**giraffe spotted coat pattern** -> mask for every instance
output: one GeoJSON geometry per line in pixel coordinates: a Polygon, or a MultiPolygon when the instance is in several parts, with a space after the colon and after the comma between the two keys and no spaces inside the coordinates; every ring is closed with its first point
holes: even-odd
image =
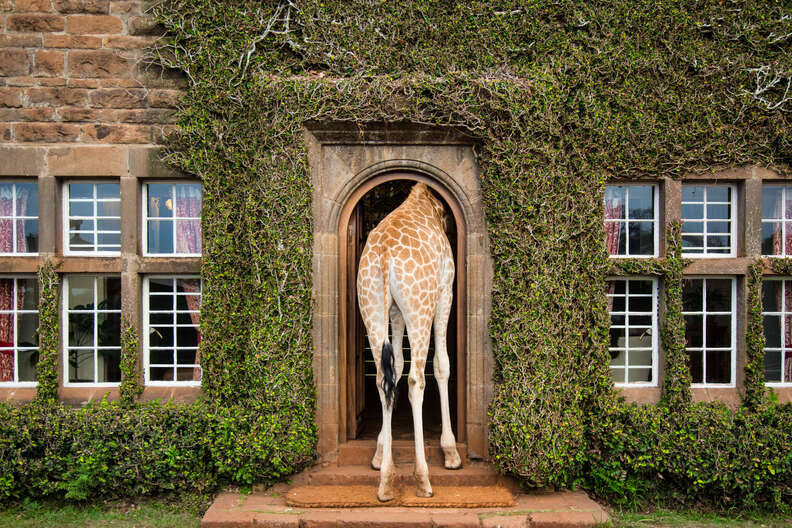
{"type": "Polygon", "coordinates": [[[424,372],[433,324],[435,341],[434,372],[440,393],[442,428],[441,441],[445,468],[454,469],[462,467],[450,421],[448,387],[450,367],[446,341],[446,334],[453,296],[454,262],[450,244],[445,234],[445,216],[443,203],[422,183],[416,183],[405,201],[391,213],[370,233],[360,259],[357,280],[358,301],[377,369],[377,385],[382,407],[383,421],[372,466],[380,470],[379,501],[388,501],[394,497],[391,422],[394,388],[401,376],[404,364],[402,342],[405,327],[411,344],[411,364],[408,379],[409,398],[412,409],[415,444],[415,474],[418,496],[433,496],[423,443],[422,406],[425,383],[424,372]],[[388,320],[391,324],[392,337],[388,336],[388,320]]]}

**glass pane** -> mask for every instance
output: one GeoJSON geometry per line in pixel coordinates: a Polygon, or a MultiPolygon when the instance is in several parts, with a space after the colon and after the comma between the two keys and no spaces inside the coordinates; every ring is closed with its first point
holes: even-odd
{"type": "Polygon", "coordinates": [[[88,276],[72,276],[68,278],[68,287],[69,309],[90,309],[94,308],[94,277],[88,276]]]}
{"type": "Polygon", "coordinates": [[[629,218],[636,219],[654,219],[653,210],[653,192],[654,188],[651,186],[629,186],[629,218]]]}
{"type": "MultiPolygon", "coordinates": [[[[626,316],[624,315],[611,315],[611,326],[622,326],[624,325],[626,320],[626,316]]],[[[184,314],[187,315],[189,314],[184,314]]]]}
{"type": "Polygon", "coordinates": [[[766,343],[765,346],[771,348],[781,348],[781,339],[780,316],[764,316],[764,334],[766,343]]]}
{"type": "Polygon", "coordinates": [[[781,239],[782,235],[781,227],[781,223],[772,222],[774,223],[762,222],[762,255],[780,255],[782,250],[782,243],[781,239]]]}
{"type": "Polygon", "coordinates": [[[608,298],[610,302],[611,306],[611,310],[615,312],[624,312],[626,304],[625,303],[625,296],[614,296],[608,298]]]}
{"type": "Polygon", "coordinates": [[[630,236],[630,250],[631,254],[640,255],[650,255],[654,254],[654,227],[652,223],[648,222],[632,222],[629,224],[630,236]]]}
{"type": "Polygon", "coordinates": [[[150,363],[157,365],[172,365],[174,361],[173,352],[172,350],[150,350],[150,363]]]}
{"type": "Polygon", "coordinates": [[[13,348],[15,339],[14,333],[15,331],[14,327],[13,314],[9,313],[0,313],[0,348],[13,348]]]}
{"type": "Polygon", "coordinates": [[[694,348],[703,346],[703,316],[699,315],[685,315],[686,331],[686,348],[694,348]]]}
{"type": "Polygon", "coordinates": [[[111,198],[120,199],[120,184],[116,183],[103,183],[96,185],[97,191],[97,198],[105,198],[103,199],[111,198]]]}
{"type": "MultiPolygon", "coordinates": [[[[200,313],[196,312],[192,312],[188,313],[177,313],[177,323],[181,325],[195,325],[199,324],[200,313]]],[[[624,316],[613,316],[616,317],[621,317],[623,321],[624,316]]]]}
{"type": "Polygon", "coordinates": [[[618,367],[616,368],[611,368],[610,370],[612,381],[615,383],[625,383],[625,369],[622,367],[618,367]]]}
{"type": "Polygon", "coordinates": [[[606,186],[605,199],[605,219],[625,219],[625,214],[624,206],[625,202],[625,186],[606,186]]]}
{"type": "Polygon", "coordinates": [[[652,350],[634,350],[630,349],[630,366],[652,366],[652,350]]]}
{"type": "Polygon", "coordinates": [[[711,347],[731,347],[731,316],[725,315],[708,315],[706,319],[707,327],[706,346],[711,347]]]}
{"type": "Polygon", "coordinates": [[[613,285],[612,293],[618,295],[623,295],[626,291],[626,280],[613,280],[608,283],[613,285]]]}
{"type": "Polygon", "coordinates": [[[117,232],[121,230],[120,220],[97,220],[97,231],[113,231],[117,232]]]}
{"type": "MultiPolygon", "coordinates": [[[[629,293],[634,294],[647,295],[652,293],[652,284],[653,284],[651,280],[629,280],[629,293]]],[[[632,301],[631,304],[632,307],[632,301]]]]}
{"type": "Polygon", "coordinates": [[[120,313],[98,313],[98,346],[120,346],[120,339],[121,317],[120,313]]]}
{"type": "Polygon", "coordinates": [[[789,312],[785,312],[784,319],[784,331],[783,340],[784,346],[788,348],[792,347],[792,315],[789,315],[789,312]]]}
{"type": "Polygon", "coordinates": [[[652,381],[651,376],[651,368],[640,368],[636,369],[630,368],[628,375],[628,382],[645,383],[652,381]]]}
{"type": "Polygon", "coordinates": [[[14,280],[9,278],[0,278],[0,310],[13,310],[14,284],[14,280]]]}
{"type": "MultiPolygon", "coordinates": [[[[13,221],[9,219],[0,219],[0,253],[10,253],[14,252],[13,225],[13,221]]],[[[0,208],[2,208],[2,200],[0,197],[0,208]]]]}
{"type": "Polygon", "coordinates": [[[197,329],[193,327],[180,327],[177,331],[177,343],[176,343],[178,347],[197,347],[199,343],[198,335],[197,329]]]}
{"type": "Polygon", "coordinates": [[[731,187],[714,186],[710,186],[707,190],[707,202],[729,202],[731,198],[731,187]]]}
{"type": "Polygon", "coordinates": [[[701,311],[703,307],[702,303],[703,291],[703,279],[685,279],[683,287],[683,311],[701,311]]]}
{"type": "Polygon", "coordinates": [[[150,327],[149,332],[149,345],[152,347],[173,347],[174,335],[173,327],[161,326],[163,327],[150,327]]]}
{"type": "Polygon", "coordinates": [[[22,347],[28,347],[33,348],[38,347],[38,329],[39,323],[38,318],[38,314],[18,314],[17,319],[18,330],[17,333],[17,346],[22,347]]]}
{"type": "Polygon", "coordinates": [[[15,382],[14,361],[14,351],[11,349],[0,349],[0,382],[15,382]]]}
{"type": "Polygon", "coordinates": [[[731,364],[730,359],[731,355],[731,351],[716,351],[708,350],[706,356],[707,383],[729,383],[731,375],[731,364]]]}
{"type": "Polygon", "coordinates": [[[781,373],[781,357],[782,353],[779,351],[766,351],[765,354],[765,370],[764,370],[766,382],[782,382],[781,373]]]}
{"type": "Polygon", "coordinates": [[[697,236],[683,235],[682,240],[683,252],[694,253],[699,253],[703,252],[703,236],[697,236]]]}
{"type": "Polygon", "coordinates": [[[92,232],[71,232],[69,241],[70,250],[75,251],[93,251],[94,243],[94,236],[92,232]]]}
{"type": "Polygon", "coordinates": [[[715,221],[708,223],[707,228],[708,233],[713,234],[719,233],[726,234],[730,233],[730,222],[725,222],[715,221]]]}
{"type": "Polygon", "coordinates": [[[765,312],[777,312],[781,310],[781,297],[782,281],[774,280],[764,280],[762,284],[762,296],[763,294],[762,309],[765,312]]]}
{"type": "Polygon", "coordinates": [[[629,328],[629,348],[650,348],[652,344],[651,328],[629,328]]]}
{"type": "Polygon", "coordinates": [[[105,310],[121,310],[121,282],[120,277],[103,277],[98,279],[97,284],[97,292],[99,304],[99,308],[105,310]]]}
{"type": "Polygon", "coordinates": [[[121,378],[120,363],[120,349],[112,349],[110,350],[99,350],[97,360],[98,358],[98,382],[120,382],[121,378]]]}
{"type": "Polygon", "coordinates": [[[178,292],[193,293],[200,293],[200,289],[201,283],[199,278],[185,278],[181,279],[176,279],[176,285],[178,292]]]}
{"type": "Polygon", "coordinates": [[[69,185],[69,199],[82,198],[82,199],[89,198],[93,198],[93,184],[86,184],[88,183],[78,184],[73,183],[69,185]]]}
{"type": "Polygon", "coordinates": [[[148,253],[174,253],[173,228],[173,222],[169,220],[159,221],[161,220],[148,220],[148,253]]]}
{"type": "Polygon", "coordinates": [[[707,204],[707,219],[730,219],[730,205],[724,204],[707,204]]]}
{"type": "Polygon", "coordinates": [[[762,219],[778,219],[782,218],[782,210],[781,206],[782,194],[782,187],[772,186],[763,186],[762,193],[762,219]]]}
{"type": "Polygon", "coordinates": [[[86,219],[69,219],[69,227],[70,231],[79,231],[92,232],[94,229],[94,220],[86,219]]]}
{"type": "Polygon", "coordinates": [[[173,207],[172,184],[147,184],[148,208],[148,218],[163,217],[173,217],[173,207]]]}
{"type": "Polygon", "coordinates": [[[118,250],[120,249],[120,233],[98,233],[98,245],[105,246],[111,248],[118,250]]]}
{"type": "Polygon", "coordinates": [[[182,218],[200,218],[202,205],[201,184],[178,184],[175,186],[176,192],[176,216],[182,218]]]}
{"type": "MultiPolygon", "coordinates": [[[[703,204],[683,204],[681,213],[683,220],[690,220],[703,219],[704,215],[703,213],[704,209],[703,204]]],[[[685,232],[683,228],[683,233],[685,232]]]]}
{"type": "Polygon", "coordinates": [[[174,292],[174,280],[169,278],[149,278],[149,292],[174,292]]]}
{"type": "Polygon", "coordinates": [[[194,350],[179,350],[177,353],[177,363],[180,365],[189,365],[196,364],[197,350],[193,349],[194,350]]]}
{"type": "Polygon", "coordinates": [[[732,279],[708,279],[706,287],[706,310],[709,312],[731,312],[731,303],[732,279]]]}
{"type": "Polygon", "coordinates": [[[150,377],[151,381],[172,381],[174,376],[174,369],[171,367],[152,367],[150,370],[150,377]]]}
{"type": "Polygon", "coordinates": [[[729,253],[730,249],[730,236],[708,236],[707,241],[708,251],[712,253],[729,253]]]}
{"type": "Polygon", "coordinates": [[[149,295],[149,309],[153,311],[170,311],[174,310],[174,296],[170,295],[149,295]]]}
{"type": "Polygon", "coordinates": [[[692,201],[696,201],[700,202],[704,200],[704,186],[686,185],[682,185],[682,201],[685,202],[692,201]]]}
{"type": "Polygon", "coordinates": [[[38,202],[37,183],[19,183],[17,186],[17,216],[27,216],[38,217],[38,202]]]}
{"type": "Polygon", "coordinates": [[[19,247],[19,252],[37,253],[39,248],[38,243],[39,238],[38,233],[38,229],[39,225],[38,220],[24,220],[22,223],[24,229],[20,230],[18,225],[18,246],[22,246],[22,241],[24,241],[24,247],[19,247]]]}
{"type": "Polygon", "coordinates": [[[120,217],[120,202],[116,201],[111,202],[105,201],[101,201],[97,203],[97,216],[110,217],[120,217]]]}
{"type": "Polygon", "coordinates": [[[630,325],[635,326],[650,327],[652,323],[652,315],[630,315],[630,325]]]}
{"type": "Polygon", "coordinates": [[[173,320],[173,313],[151,313],[149,316],[149,324],[154,325],[163,325],[172,324],[173,320]]]}
{"type": "Polygon", "coordinates": [[[176,223],[176,252],[184,254],[197,254],[201,253],[201,231],[200,220],[178,220],[176,223]]]}
{"type": "Polygon", "coordinates": [[[703,357],[702,359],[703,351],[689,351],[690,360],[690,364],[691,378],[692,383],[703,383],[703,357]]]}
{"type": "Polygon", "coordinates": [[[32,279],[17,279],[17,305],[19,309],[26,310],[37,310],[38,306],[38,280],[30,278],[32,279]]]}
{"type": "Polygon", "coordinates": [[[610,340],[610,347],[625,347],[625,328],[609,328],[610,340]]]}
{"type": "Polygon", "coordinates": [[[83,216],[90,217],[94,216],[94,206],[93,201],[69,201],[69,216],[83,216]]]}
{"type": "Polygon", "coordinates": [[[704,227],[704,223],[699,221],[695,222],[692,221],[682,222],[682,230],[684,233],[699,234],[703,234],[704,227]]]}
{"type": "MultiPolygon", "coordinates": [[[[190,381],[194,380],[195,376],[196,369],[191,367],[189,368],[177,368],[177,381],[190,381]]],[[[200,368],[198,371],[200,377],[200,368]]]]}
{"type": "Polygon", "coordinates": [[[68,358],[69,364],[69,381],[79,383],[90,383],[94,382],[94,354],[93,350],[69,350],[68,358]]]}
{"type": "Polygon", "coordinates": [[[626,255],[626,235],[625,233],[626,227],[624,222],[605,222],[606,244],[609,255],[626,255]]]}
{"type": "Polygon", "coordinates": [[[39,356],[38,350],[20,350],[18,353],[18,381],[22,382],[26,381],[28,382],[37,381],[37,377],[36,366],[38,362],[39,356]]]}
{"type": "Polygon", "coordinates": [[[94,346],[94,322],[92,313],[70,313],[68,318],[69,320],[69,331],[68,346],[94,346]]]}
{"type": "Polygon", "coordinates": [[[626,351],[610,351],[611,359],[610,366],[624,366],[626,359],[626,351]]]}

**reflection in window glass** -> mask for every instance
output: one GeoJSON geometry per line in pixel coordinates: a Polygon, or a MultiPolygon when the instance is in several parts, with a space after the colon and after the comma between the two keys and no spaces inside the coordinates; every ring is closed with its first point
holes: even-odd
{"type": "Polygon", "coordinates": [[[768,256],[792,256],[792,186],[764,185],[762,192],[762,254],[768,256]]]}
{"type": "Polygon", "coordinates": [[[698,384],[723,384],[732,383],[732,364],[734,360],[734,279],[730,278],[685,279],[683,291],[683,313],[686,325],[686,350],[689,354],[692,382],[698,384]]]}
{"type": "Polygon", "coordinates": [[[614,382],[618,384],[649,384],[654,382],[655,362],[657,342],[656,337],[656,292],[654,279],[622,279],[608,281],[606,290],[610,317],[610,341],[609,348],[611,359],[610,369],[614,382]]]}
{"type": "Polygon", "coordinates": [[[163,255],[200,255],[202,250],[200,218],[202,203],[201,188],[200,184],[148,183],[146,187],[146,250],[148,254],[163,255]]]}
{"type": "Polygon", "coordinates": [[[765,340],[765,379],[766,383],[783,384],[792,384],[792,279],[765,279],[762,284],[763,298],[763,317],[765,340]]]}
{"type": "Polygon", "coordinates": [[[199,324],[200,320],[201,283],[199,277],[147,277],[148,291],[145,308],[148,327],[146,347],[148,369],[147,378],[150,382],[198,382],[202,379],[198,348],[201,340],[199,324]]]}
{"type": "Polygon", "coordinates": [[[68,183],[67,188],[68,210],[67,214],[68,238],[67,246],[69,252],[85,254],[120,254],[120,183],[68,183]]]}
{"type": "Polygon", "coordinates": [[[733,238],[731,234],[733,225],[733,188],[729,186],[701,185],[683,185],[681,207],[683,252],[687,255],[720,255],[727,256],[733,253],[733,238]]]}
{"type": "Polygon", "coordinates": [[[72,275],[65,279],[65,303],[67,307],[66,336],[66,357],[69,383],[120,383],[121,282],[119,277],[103,276],[72,275]]]}
{"type": "Polygon", "coordinates": [[[38,222],[38,190],[37,183],[15,182],[0,182],[0,254],[29,254],[38,252],[39,229],[38,222]]]}
{"type": "Polygon", "coordinates": [[[13,384],[36,381],[36,365],[38,361],[38,280],[31,278],[0,278],[0,384],[13,384]]]}
{"type": "Polygon", "coordinates": [[[605,220],[606,242],[609,254],[613,256],[656,256],[655,239],[656,220],[655,199],[656,187],[651,185],[612,185],[606,187],[605,198],[605,220]]]}

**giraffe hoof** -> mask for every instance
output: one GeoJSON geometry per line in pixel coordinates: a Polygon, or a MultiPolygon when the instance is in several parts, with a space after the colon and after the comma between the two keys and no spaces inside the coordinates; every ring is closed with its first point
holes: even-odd
{"type": "Polygon", "coordinates": [[[416,494],[417,497],[428,498],[433,497],[433,492],[431,489],[427,490],[417,489],[416,494]]]}
{"type": "Polygon", "coordinates": [[[374,470],[379,471],[381,468],[381,462],[375,462],[373,459],[370,464],[370,467],[374,470]]]}
{"type": "Polygon", "coordinates": [[[394,496],[392,493],[381,495],[378,491],[377,497],[378,501],[384,503],[388,502],[393,500],[394,496]]]}
{"type": "Polygon", "coordinates": [[[461,459],[455,462],[451,461],[448,461],[444,462],[444,467],[449,470],[457,470],[462,468],[463,466],[461,459]]]}

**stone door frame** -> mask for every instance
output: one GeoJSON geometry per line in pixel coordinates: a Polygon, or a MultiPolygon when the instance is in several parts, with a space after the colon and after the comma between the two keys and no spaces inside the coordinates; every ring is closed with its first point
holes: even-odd
{"type": "Polygon", "coordinates": [[[466,363],[461,367],[467,381],[458,396],[463,403],[464,417],[459,427],[472,458],[487,458],[487,407],[492,391],[492,355],[487,326],[491,303],[492,268],[479,182],[479,172],[470,138],[457,130],[386,124],[370,125],[362,130],[355,124],[323,123],[308,123],[304,134],[313,188],[313,298],[314,377],[317,389],[317,420],[320,456],[325,460],[334,460],[339,444],[346,441],[346,293],[344,289],[346,250],[346,228],[352,208],[365,191],[382,181],[399,178],[392,173],[407,173],[415,179],[424,180],[442,193],[455,211],[457,225],[466,231],[459,248],[465,262],[464,283],[458,293],[458,309],[465,314],[458,327],[465,329],[459,344],[466,363]]]}

